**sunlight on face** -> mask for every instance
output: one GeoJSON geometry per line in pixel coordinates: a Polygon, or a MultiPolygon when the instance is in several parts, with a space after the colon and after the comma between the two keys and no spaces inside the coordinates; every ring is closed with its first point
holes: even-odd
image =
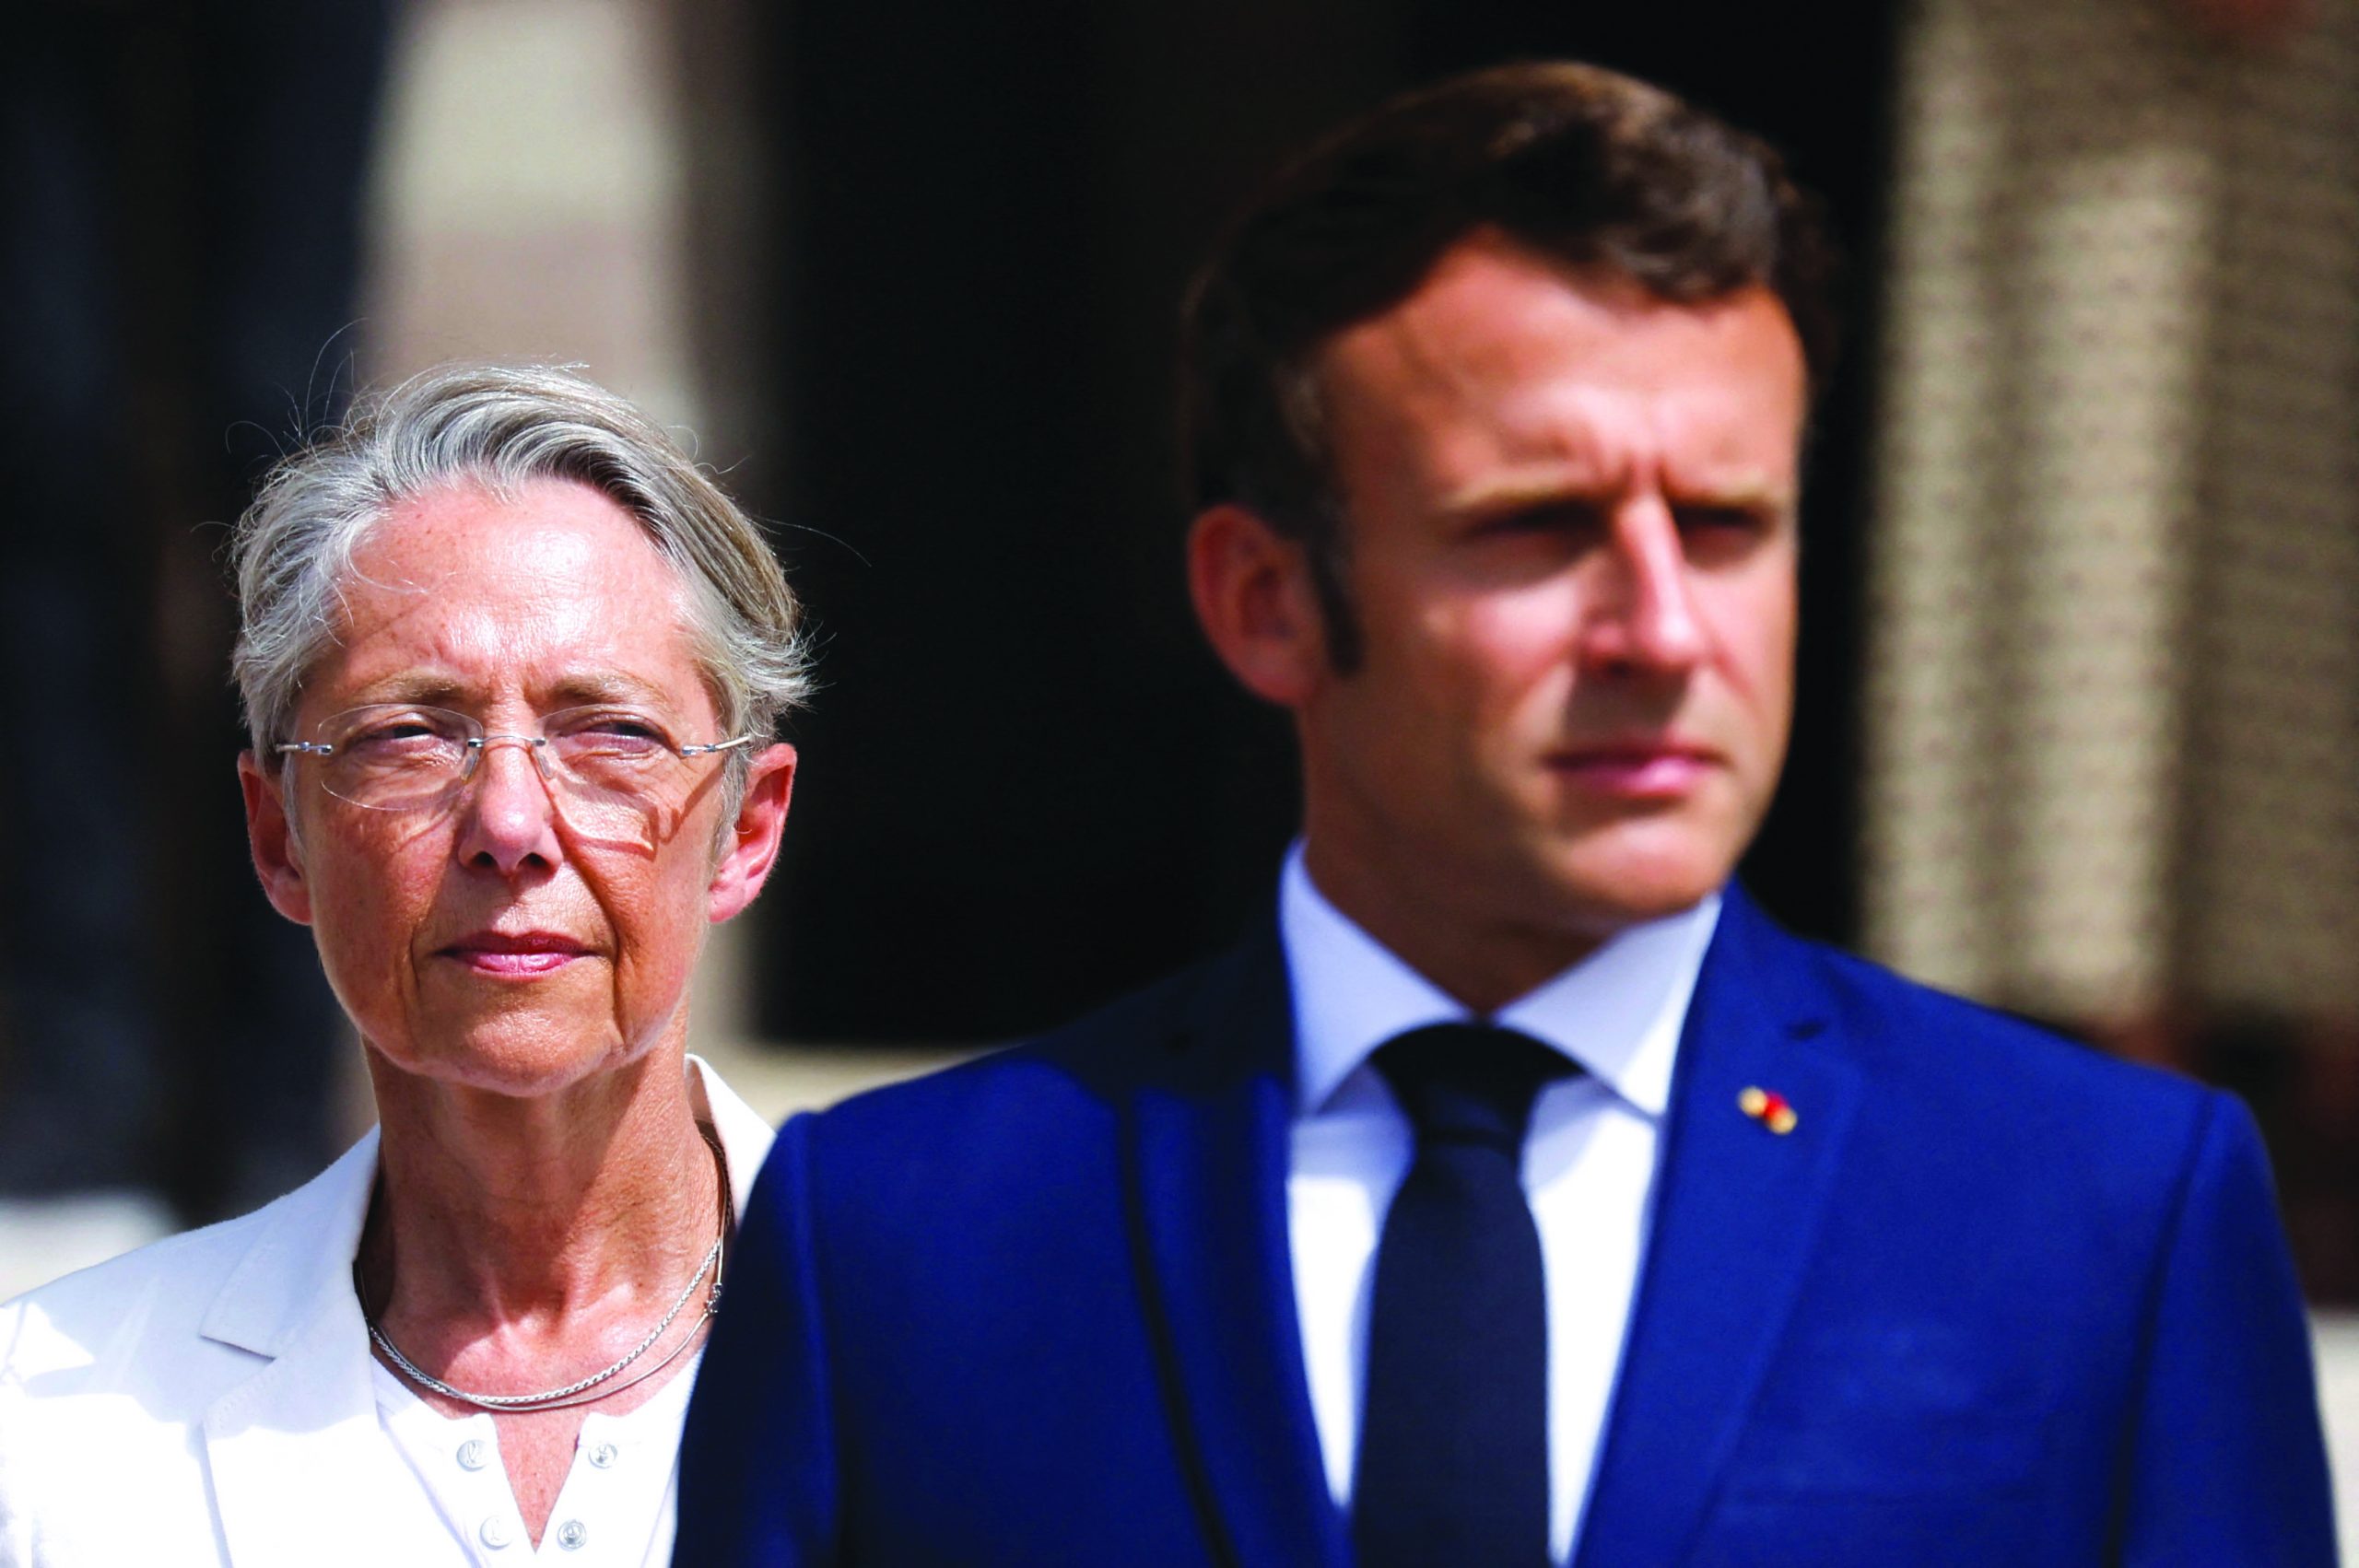
{"type": "Polygon", "coordinates": [[[1328,672],[1299,708],[1313,874],[1351,875],[1448,919],[1580,946],[1629,923],[1690,907],[1729,877],[1775,790],[1790,720],[1796,616],[1798,452],[1806,396],[1801,345],[1781,305],[1760,288],[1696,306],[1662,303],[1625,284],[1584,281],[1495,237],[1464,241],[1400,305],[1340,334],[1320,359],[1336,475],[1346,509],[1345,587],[1366,633],[1366,664],[1347,677],[1328,672]]]}
{"type": "MultiPolygon", "coordinates": [[[[440,490],[394,509],[366,538],[346,587],[339,641],[308,675],[295,723],[299,736],[366,704],[408,704],[454,710],[489,731],[469,779],[432,809],[373,810],[328,792],[317,759],[298,761],[293,799],[303,908],[336,993],[371,1048],[402,1070],[510,1094],[543,1093],[636,1056],[685,1028],[684,994],[705,933],[722,793],[719,761],[681,772],[682,789],[637,814],[586,809],[580,790],[546,775],[529,741],[547,714],[591,706],[649,721],[680,742],[712,742],[719,718],[691,650],[678,576],[633,519],[595,489],[565,481],[534,481],[506,501],[467,486],[440,490]]],[[[417,746],[432,738],[415,724],[373,734],[382,747],[417,746]]]]}

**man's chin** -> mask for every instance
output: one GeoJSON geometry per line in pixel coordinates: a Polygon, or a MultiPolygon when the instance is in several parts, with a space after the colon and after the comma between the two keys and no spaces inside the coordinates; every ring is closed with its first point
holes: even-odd
{"type": "Polygon", "coordinates": [[[1684,913],[1720,889],[1732,873],[1734,858],[1691,849],[1679,853],[1629,851],[1638,847],[1616,846],[1623,853],[1576,853],[1557,858],[1548,868],[1549,891],[1563,915],[1580,923],[1586,934],[1602,939],[1627,927],[1684,913]]]}

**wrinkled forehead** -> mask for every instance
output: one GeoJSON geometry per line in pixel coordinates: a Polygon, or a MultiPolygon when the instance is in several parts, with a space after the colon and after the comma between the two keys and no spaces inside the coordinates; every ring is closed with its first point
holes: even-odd
{"type": "Polygon", "coordinates": [[[502,494],[472,484],[449,486],[394,504],[359,539],[334,598],[332,638],[305,677],[306,708],[381,699],[425,700],[428,690],[482,703],[518,697],[537,705],[569,693],[630,690],[666,695],[675,709],[708,710],[711,699],[696,650],[689,586],[635,517],[601,492],[570,481],[538,479],[502,494]]]}
{"type": "Polygon", "coordinates": [[[1808,401],[1799,339],[1781,303],[1757,287],[1695,303],[1665,300],[1626,279],[1581,274],[1504,242],[1484,239],[1449,252],[1418,288],[1394,307],[1344,331],[1323,346],[1317,366],[1331,464],[1341,481],[1373,463],[1441,492],[1511,463],[1607,472],[1644,458],[1714,488],[1791,489],[1808,401]]]}

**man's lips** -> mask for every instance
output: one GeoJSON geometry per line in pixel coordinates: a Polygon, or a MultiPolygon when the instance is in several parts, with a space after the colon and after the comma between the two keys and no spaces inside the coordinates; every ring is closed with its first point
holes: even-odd
{"type": "Polygon", "coordinates": [[[1635,740],[1562,748],[1547,756],[1551,770],[1587,790],[1629,799],[1667,800],[1681,798],[1695,789],[1708,774],[1722,765],[1719,755],[1708,748],[1679,742],[1635,740]]]}
{"type": "Polygon", "coordinates": [[[514,932],[483,931],[465,936],[437,950],[440,954],[486,975],[528,977],[550,973],[591,953],[589,945],[561,933],[540,931],[514,932]]]}

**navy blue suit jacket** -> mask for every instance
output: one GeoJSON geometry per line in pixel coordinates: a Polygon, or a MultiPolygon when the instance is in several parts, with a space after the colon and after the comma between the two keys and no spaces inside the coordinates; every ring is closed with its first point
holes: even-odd
{"type": "MultiPolygon", "coordinates": [[[[2305,1320],[2254,1127],[2234,1098],[2103,1057],[1782,932],[1732,890],[1703,969],[1677,1065],[1653,1230],[1576,1562],[1581,1566],[2194,1564],[2211,1568],[2332,1563],[2330,1509],[2305,1320]],[[1748,1085],[1783,1094],[1800,1122],[1779,1137],[1737,1108],[1748,1085]]],[[[1241,949],[1034,1044],[789,1123],[745,1215],[684,1442],[676,1561],[684,1564],[1345,1564],[1351,1550],[1323,1479],[1292,1304],[1284,1192],[1293,1055],[1283,959],[1268,930],[1241,949]]]]}

